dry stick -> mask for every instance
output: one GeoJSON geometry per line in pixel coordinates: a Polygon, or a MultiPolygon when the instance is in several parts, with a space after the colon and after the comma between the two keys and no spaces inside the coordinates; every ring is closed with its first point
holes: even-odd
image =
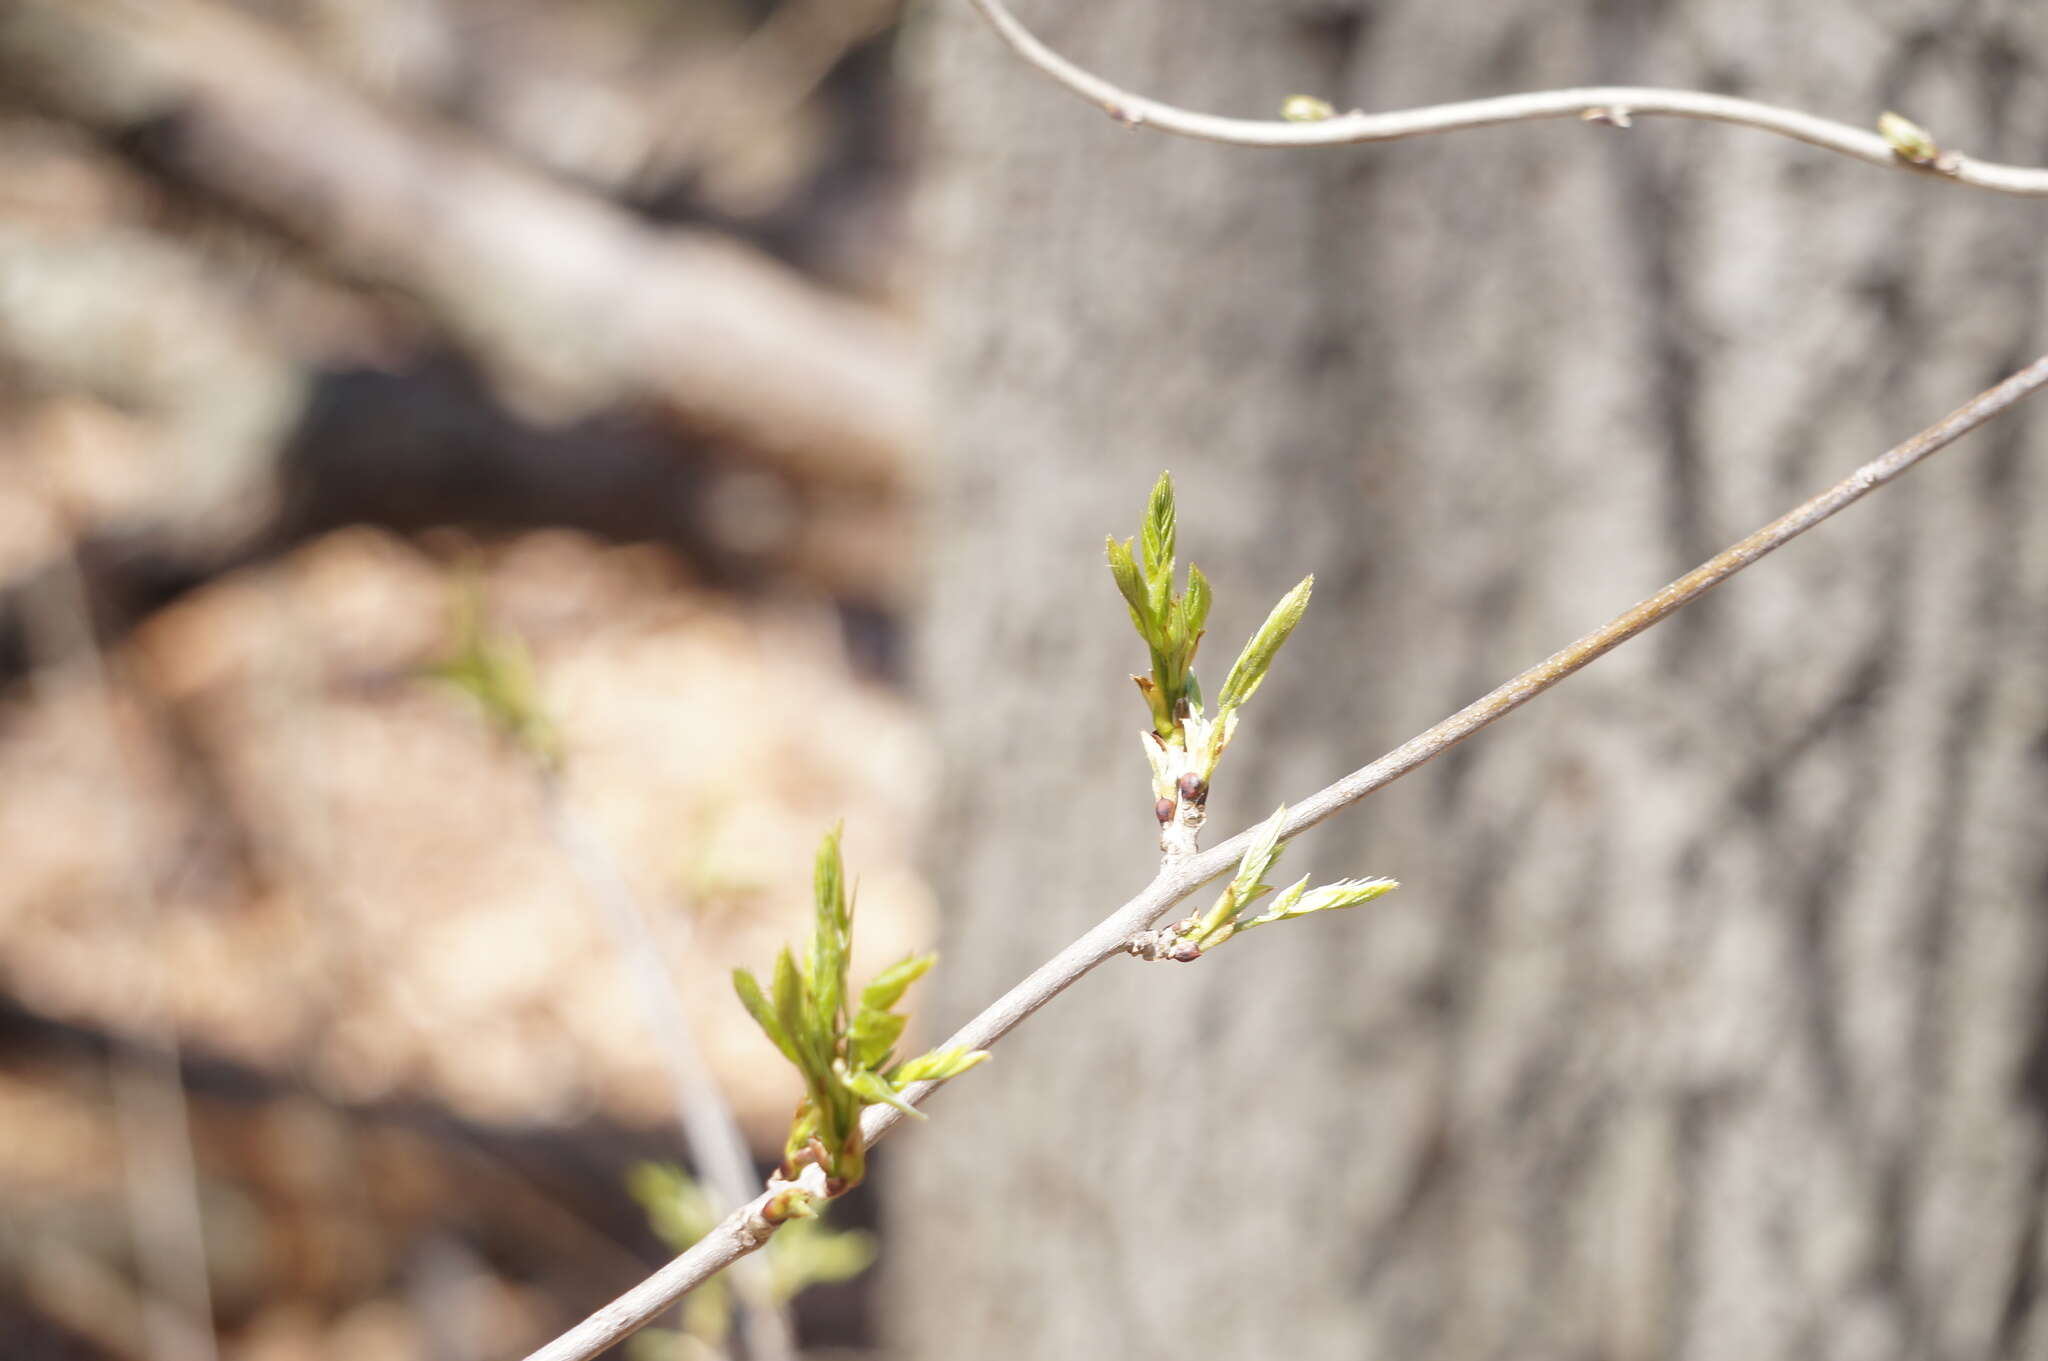
{"type": "MultiPolygon", "coordinates": [[[[744,1137],[730,1105],[704,1059],[675,980],[640,905],[609,848],[571,809],[557,773],[545,769],[540,777],[544,810],[552,836],[585,891],[598,903],[611,934],[620,967],[630,974],[668,1064],[678,1121],[715,1203],[720,1210],[748,1203],[757,1180],[744,1137]]],[[[787,1311],[775,1301],[770,1275],[765,1270],[747,1273],[737,1281],[749,1354],[761,1361],[788,1361],[797,1354],[793,1328],[787,1311]]]]}
{"type": "Polygon", "coordinates": [[[1633,116],[1668,116],[1743,125],[1789,137],[1884,168],[1914,171],[1990,190],[2025,196],[2048,196],[2048,171],[1984,161],[1937,148],[1923,160],[1903,156],[1883,137],[1867,129],[1747,99],[1697,92],[1643,87],[1603,86],[1526,93],[1380,113],[1353,111],[1305,122],[1230,118],[1200,113],[1138,95],[1104,80],[1052,51],[1017,20],[1002,0],[970,0],[1019,58],[1122,122],[1214,142],[1253,147],[1310,147],[1385,141],[1506,123],[1575,117],[1627,127],[1633,116]]]}
{"type": "MultiPolygon", "coordinates": [[[[1280,834],[1288,840],[1432,759],[1697,598],[1739,571],[2003,412],[2048,382],[2047,354],[1833,486],[1717,555],[1595,631],[1547,658],[1418,736],[1292,806],[1280,834]]],[[[946,1045],[986,1049],[1097,965],[1129,949],[1134,937],[1205,883],[1233,869],[1257,831],[1252,828],[1209,850],[1167,861],[1145,889],[1015,986],[952,1036],[946,1045]]],[[[770,1194],[762,1194],[640,1285],[533,1354],[526,1361],[585,1361],[635,1330],[687,1291],[765,1242],[776,1227],[762,1216],[770,1194]]],[[[861,1127],[870,1146],[904,1117],[894,1108],[878,1105],[866,1109],[861,1127]]],[[[940,1084],[927,1082],[907,1085],[904,1096],[917,1104],[940,1084]]]]}
{"type": "MultiPolygon", "coordinates": [[[[141,1318],[148,1361],[218,1361],[197,1166],[182,1078],[179,1041],[162,978],[151,974],[142,981],[137,1008],[137,1036],[128,1055],[113,1052],[109,1060],[116,1124],[124,1157],[127,1207],[142,1288],[141,1318]]],[[[67,545],[39,593],[32,593],[31,644],[53,670],[67,657],[74,657],[96,731],[92,734],[111,781],[121,786],[105,804],[103,834],[121,863],[130,929],[141,932],[157,923],[162,905],[144,847],[138,807],[143,796],[124,752],[117,721],[115,691],[93,629],[88,588],[74,552],[67,545]]]]}

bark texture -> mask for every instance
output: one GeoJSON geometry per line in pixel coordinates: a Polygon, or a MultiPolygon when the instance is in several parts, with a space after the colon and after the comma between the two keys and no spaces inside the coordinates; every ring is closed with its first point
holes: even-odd
{"type": "MultiPolygon", "coordinates": [[[[884,1159],[894,1188],[890,1310],[904,1357],[2028,1358],[2048,1347],[2048,469],[2038,408],[1994,428],[1292,851],[1283,869],[1398,875],[1407,889],[1358,913],[1272,929],[1191,966],[1107,967],[1022,1031],[884,1159]]],[[[944,463],[922,657],[953,773],[938,847],[948,934],[932,1019],[954,1022],[1120,901],[1150,870],[1154,827],[1127,673],[1143,663],[1099,556],[1104,531],[1128,534],[1159,467],[1181,479],[1183,547],[1217,583],[1210,675],[1300,572],[1319,575],[1311,614],[1252,706],[1211,801],[1211,841],[1406,737],[1933,418],[2043,347],[2045,209],[1867,169],[1745,130],[1686,124],[1516,126],[1376,149],[1242,152],[1124,130],[1014,64],[960,3],[929,20],[930,233],[944,463]]],[[[2016,7],[1552,4],[1485,13],[1451,5],[1120,0],[1022,9],[1053,45],[1134,89],[1215,111],[1271,115],[1295,91],[1374,108],[1595,81],[1711,87],[1856,119],[1897,107],[1967,151],[2038,164],[2048,152],[2048,18],[2016,7]]]]}

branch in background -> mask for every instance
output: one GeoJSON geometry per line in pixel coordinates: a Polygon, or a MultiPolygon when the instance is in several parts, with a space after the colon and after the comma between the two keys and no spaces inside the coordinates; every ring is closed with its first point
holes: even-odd
{"type": "Polygon", "coordinates": [[[696,71],[673,83],[655,103],[659,130],[636,176],[644,184],[656,183],[689,167],[713,173],[760,136],[760,130],[790,119],[827,79],[852,49],[878,36],[900,19],[901,0],[787,0],[773,8],[761,23],[706,75],[696,71]]]}
{"type": "Polygon", "coordinates": [[[484,361],[508,396],[537,417],[560,423],[623,399],[652,400],[689,425],[826,486],[885,487],[909,478],[922,427],[916,372],[903,327],[868,306],[830,296],[752,250],[711,233],[651,230],[614,206],[531,172],[449,129],[377,104],[301,55],[265,26],[210,0],[163,0],[143,7],[110,0],[21,0],[0,13],[0,82],[42,105],[135,145],[160,168],[310,243],[354,276],[403,288],[484,361]]]}
{"type": "MultiPolygon", "coordinates": [[[[480,586],[472,580],[461,584],[453,604],[454,653],[430,673],[475,701],[490,728],[532,763],[549,833],[577,880],[599,908],[619,969],[639,995],[647,1023],[668,1067],[678,1127],[719,1212],[748,1203],[759,1185],[744,1138],[728,1101],[704,1060],[676,980],[665,965],[663,952],[611,849],[573,812],[563,787],[561,746],[555,726],[542,705],[529,655],[520,637],[489,630],[480,586]]],[[[751,1354],[765,1361],[788,1361],[796,1355],[794,1334],[786,1311],[777,1302],[766,1264],[736,1274],[751,1354]]]]}
{"type": "MultiPolygon", "coordinates": [[[[2048,383],[2046,354],[1938,422],[1851,473],[1845,479],[1717,555],[1619,616],[1378,759],[1292,805],[1278,831],[1280,841],[1292,838],[1416,768],[1540,694],[1748,566],[2008,409],[2048,383]]],[[[1151,884],[955,1032],[945,1045],[985,1050],[1099,964],[1142,944],[1147,929],[1202,885],[1234,868],[1264,829],[1254,827],[1207,851],[1166,859],[1151,884]]],[[[526,1361],[585,1361],[642,1326],[684,1293],[764,1244],[776,1229],[768,1194],[756,1197],[698,1243],[631,1291],[529,1356],[526,1361]]],[[[883,1105],[868,1107],[861,1124],[869,1147],[904,1117],[901,1109],[883,1105]]],[[[939,1083],[912,1083],[901,1093],[912,1105],[923,1101],[939,1083]]]]}
{"type": "MultiPolygon", "coordinates": [[[[136,1032],[127,1054],[110,1054],[110,1081],[125,1167],[125,1192],[141,1292],[141,1330],[149,1361],[218,1361],[202,1207],[176,1030],[164,1007],[161,978],[153,978],[132,1002],[136,1032]]],[[[121,866],[131,926],[143,932],[160,912],[160,902],[138,811],[140,795],[121,743],[114,692],[91,623],[84,577],[75,559],[67,554],[37,594],[31,632],[43,678],[63,664],[77,667],[110,791],[102,831],[121,866]]]]}
{"type": "MultiPolygon", "coordinates": [[[[540,776],[545,816],[554,839],[588,894],[598,903],[611,935],[621,971],[629,974],[669,1067],[678,1124],[720,1212],[748,1203],[760,1184],[732,1108],[704,1060],[674,976],[665,965],[663,951],[611,851],[569,807],[558,772],[544,767],[540,776]]],[[[791,1361],[797,1354],[793,1328],[787,1310],[776,1300],[765,1262],[736,1274],[749,1355],[762,1361],[791,1361]]]]}
{"type": "Polygon", "coordinates": [[[1885,115],[1875,131],[1755,101],[1709,93],[1638,87],[1606,86],[1527,93],[1381,113],[1336,112],[1318,101],[1299,97],[1286,101],[1289,117],[1278,120],[1241,119],[1204,114],[1137,95],[1100,78],[1051,50],[1019,22],[1002,0],[970,1],[1020,59],[1121,122],[1208,141],[1251,147],[1309,147],[1378,142],[1501,124],[1572,117],[1626,128],[1637,116],[1666,116],[1737,124],[1784,136],[1884,168],[1911,171],[2018,196],[2048,196],[2048,171],[1984,161],[1940,148],[1926,132],[1896,115],[1885,115]]]}

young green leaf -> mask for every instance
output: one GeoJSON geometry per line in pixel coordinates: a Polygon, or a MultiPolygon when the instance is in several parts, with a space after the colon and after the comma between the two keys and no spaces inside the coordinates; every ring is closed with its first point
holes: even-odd
{"type": "Polygon", "coordinates": [[[885,1065],[908,1020],[906,1016],[883,1010],[874,1010],[863,1008],[855,1016],[850,1035],[850,1061],[856,1069],[878,1069],[885,1065]]]}
{"type": "Polygon", "coordinates": [[[851,927],[840,847],[841,828],[835,827],[826,835],[817,853],[814,871],[814,889],[816,900],[814,944],[810,962],[810,984],[820,1024],[835,1034],[842,1022],[851,927]]]}
{"type": "MultiPolygon", "coordinates": [[[[774,1010],[785,1034],[799,1054],[807,1054],[815,1049],[815,1033],[803,979],[789,949],[785,946],[778,955],[772,982],[774,1010]]],[[[806,1067],[804,1058],[797,1058],[798,1067],[806,1067]]]]}
{"type": "Polygon", "coordinates": [[[1119,542],[1112,536],[1106,539],[1106,555],[1116,584],[1130,611],[1134,627],[1143,641],[1153,642],[1157,631],[1152,619],[1147,590],[1134,559],[1130,540],[1119,542]]]}
{"type": "Polygon", "coordinates": [[[734,988],[743,1004],[758,1025],[791,1063],[800,1063],[797,1052],[776,1011],[764,995],[758,981],[748,970],[741,968],[733,971],[734,988]]]}
{"type": "Polygon", "coordinates": [[[1279,838],[1287,810],[1284,804],[1258,828],[1253,842],[1246,852],[1233,879],[1229,892],[1237,897],[1241,905],[1252,896],[1269,890],[1269,886],[1263,884],[1264,877],[1281,856],[1282,848],[1279,838]]]}
{"type": "Polygon", "coordinates": [[[862,993],[860,1005],[863,1010],[888,1011],[901,999],[908,987],[922,977],[937,962],[936,952],[922,955],[911,955],[884,970],[868,983],[862,993]]]}
{"type": "Polygon", "coordinates": [[[889,1075],[896,1084],[903,1085],[918,1081],[945,1081],[964,1073],[990,1057],[987,1050],[969,1050],[964,1046],[951,1046],[926,1053],[897,1066],[889,1075]]]}
{"type": "Polygon", "coordinates": [[[1197,566],[1191,563],[1188,574],[1188,583],[1182,606],[1187,634],[1191,640],[1198,641],[1204,631],[1211,604],[1211,589],[1207,579],[1197,566]]]}
{"type": "Polygon", "coordinates": [[[1274,657],[1299,622],[1307,607],[1314,579],[1310,574],[1277,603],[1265,621],[1246,644],[1230,671],[1218,696],[1219,710],[1235,708],[1245,703],[1261,684],[1274,657]]]}
{"type": "Polygon", "coordinates": [[[1263,878],[1280,857],[1283,848],[1278,837],[1287,811],[1284,804],[1257,830],[1253,842],[1242,858],[1232,881],[1211,909],[1198,921],[1191,938],[1203,948],[1219,943],[1235,929],[1233,924],[1250,904],[1272,890],[1263,878]]]}
{"type": "Polygon", "coordinates": [[[1161,474],[1150,495],[1145,519],[1141,529],[1141,539],[1147,583],[1158,590],[1160,583],[1170,583],[1176,553],[1177,519],[1171,475],[1169,471],[1161,474]]]}
{"type": "Polygon", "coordinates": [[[903,1099],[897,1090],[880,1074],[870,1071],[850,1073],[846,1079],[846,1085],[868,1104],[887,1104],[910,1116],[925,1120],[925,1115],[903,1099]]]}
{"type": "Polygon", "coordinates": [[[1239,923],[1241,931],[1272,922],[1306,916],[1318,912],[1353,907],[1382,897],[1400,887],[1398,881],[1384,878],[1340,880],[1303,895],[1284,896],[1258,917],[1239,923]]]}

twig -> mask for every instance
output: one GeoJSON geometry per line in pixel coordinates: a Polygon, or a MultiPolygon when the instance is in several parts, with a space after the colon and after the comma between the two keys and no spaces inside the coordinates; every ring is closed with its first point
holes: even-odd
{"type": "MultiPolygon", "coordinates": [[[[1619,616],[1378,759],[1293,804],[1280,836],[1288,840],[1404,775],[1507,714],[1758,560],[2001,413],[2048,382],[2048,355],[2043,356],[1851,475],[1717,555],[1619,616]]],[[[1147,887],[955,1032],[946,1045],[986,1049],[1106,959],[1126,952],[1135,937],[1207,882],[1233,869],[1255,832],[1247,829],[1211,850],[1167,860],[1147,887]]],[[[635,1330],[700,1282],[758,1247],[774,1229],[762,1217],[768,1196],[758,1197],[654,1276],[528,1357],[526,1361],[583,1361],[635,1330]]],[[[904,1117],[898,1109],[879,1105],[867,1108],[862,1127],[870,1146],[904,1117]]],[[[938,1084],[917,1082],[903,1089],[908,1101],[919,1104],[938,1084]]]]}
{"type": "MultiPolygon", "coordinates": [[[[610,850],[570,808],[557,773],[543,769],[541,783],[544,812],[553,837],[580,883],[599,906],[612,937],[620,968],[630,975],[669,1067],[677,1119],[717,1207],[722,1210],[745,1205],[760,1189],[743,1134],[728,1102],[704,1060],[677,985],[641,908],[610,850]]],[[[797,1354],[788,1312],[776,1303],[767,1271],[744,1273],[737,1282],[750,1355],[764,1361],[786,1361],[797,1354]]]]}
{"type": "Polygon", "coordinates": [[[1380,113],[1352,111],[1313,121],[1254,120],[1204,114],[1141,96],[1106,81],[1054,52],[1022,25],[1002,0],[970,1],[1019,58],[1123,123],[1225,144],[1258,147],[1311,147],[1386,141],[1507,123],[1574,117],[1626,127],[1635,116],[1667,116],[1737,124],[1785,136],[1884,168],[1929,174],[1977,187],[2021,196],[2048,196],[2048,170],[1994,163],[1943,150],[1924,158],[1905,156],[1875,131],[1756,101],[1708,93],[1643,87],[1605,86],[1534,92],[1380,113]]]}
{"type": "MultiPolygon", "coordinates": [[[[146,1354],[150,1361],[214,1361],[218,1359],[196,1162],[180,1065],[179,1040],[161,977],[144,978],[135,1005],[137,1037],[126,1054],[110,1054],[110,1085],[125,1164],[125,1188],[132,1237],[142,1282],[141,1307],[146,1354]]],[[[106,803],[103,833],[122,866],[130,927],[141,934],[160,913],[160,898],[145,853],[139,815],[140,790],[121,746],[112,684],[93,629],[84,575],[68,547],[43,585],[31,636],[50,667],[74,658],[110,782],[122,786],[106,803]]]]}

